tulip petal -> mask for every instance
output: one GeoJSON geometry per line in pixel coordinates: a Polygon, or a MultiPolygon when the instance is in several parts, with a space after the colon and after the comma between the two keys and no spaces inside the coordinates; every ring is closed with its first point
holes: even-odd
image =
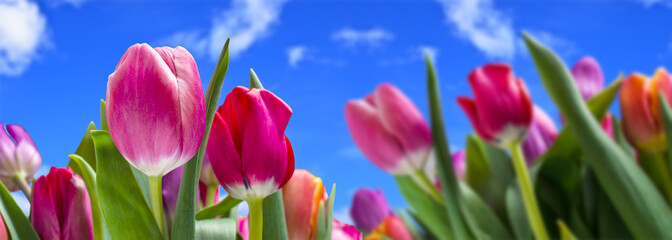
{"type": "Polygon", "coordinates": [[[41,239],[60,239],[61,233],[60,226],[61,224],[57,207],[52,196],[53,194],[47,176],[42,176],[37,179],[33,185],[33,192],[31,204],[32,205],[31,212],[31,223],[41,239]]]}
{"type": "Polygon", "coordinates": [[[656,121],[652,113],[651,105],[649,103],[648,88],[645,76],[637,74],[631,75],[622,83],[620,97],[621,112],[623,117],[623,127],[624,133],[629,141],[639,149],[644,149],[657,146],[647,146],[656,140],[658,133],[660,133],[660,125],[656,121]]]}
{"type": "Polygon", "coordinates": [[[78,175],[71,175],[67,183],[63,183],[61,191],[63,199],[63,218],[64,220],[62,228],[63,239],[84,240],[93,239],[93,230],[91,208],[88,193],[84,182],[78,175]]]}
{"type": "Polygon", "coordinates": [[[465,113],[470,121],[475,130],[479,136],[487,141],[491,141],[494,137],[491,132],[488,131],[482,127],[482,123],[477,108],[475,101],[466,97],[457,97],[457,103],[465,113]]]}
{"type": "Polygon", "coordinates": [[[9,124],[8,126],[7,124],[7,130],[13,139],[16,141],[17,145],[23,142],[24,142],[33,146],[34,147],[35,145],[32,139],[29,134],[28,134],[24,128],[18,125],[9,124]]]}
{"type": "Polygon", "coordinates": [[[370,232],[380,225],[385,218],[393,214],[392,210],[389,206],[381,190],[376,191],[364,188],[356,191],[353,200],[350,210],[350,215],[357,227],[367,232],[370,232]]]}
{"type": "Polygon", "coordinates": [[[312,175],[311,173],[304,169],[295,170],[292,178],[283,188],[283,201],[284,205],[286,222],[288,227],[288,233],[289,239],[314,239],[317,221],[317,214],[320,203],[324,198],[325,190],[321,179],[312,175]]]}
{"type": "Polygon", "coordinates": [[[211,161],[210,161],[213,171],[224,189],[233,197],[239,199],[243,199],[244,193],[233,192],[234,185],[244,185],[242,172],[241,173],[242,164],[239,152],[233,140],[232,132],[235,132],[222,117],[220,113],[226,111],[221,108],[215,114],[207,147],[206,154],[211,161]]]}
{"type": "Polygon", "coordinates": [[[571,72],[574,79],[585,102],[593,96],[601,91],[604,87],[604,77],[601,69],[599,63],[593,58],[589,56],[580,59],[572,68],[571,72]]]}

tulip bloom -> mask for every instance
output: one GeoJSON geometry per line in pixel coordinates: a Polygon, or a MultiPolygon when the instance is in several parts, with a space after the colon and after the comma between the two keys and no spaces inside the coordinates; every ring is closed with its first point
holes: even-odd
{"type": "MultiPolygon", "coordinates": [[[[587,101],[595,95],[602,91],[604,87],[604,77],[600,66],[596,60],[589,56],[587,56],[580,59],[572,68],[571,72],[584,101],[587,101]]],[[[609,136],[613,138],[613,134],[611,114],[607,113],[602,121],[602,128],[609,136]]],[[[561,116],[561,120],[564,122],[561,116]]]]}
{"type": "Polygon", "coordinates": [[[402,92],[392,85],[386,83],[378,86],[373,94],[369,95],[364,99],[350,101],[346,104],[345,111],[346,121],[354,141],[365,156],[382,170],[394,174],[411,174],[422,169],[431,151],[433,144],[431,131],[420,111],[402,92]]]}
{"type": "Polygon", "coordinates": [[[489,64],[474,70],[469,74],[468,79],[474,93],[474,99],[464,97],[460,97],[456,100],[468,117],[479,136],[486,141],[503,148],[509,148],[512,142],[522,141],[532,121],[533,109],[532,101],[523,81],[519,78],[515,77],[509,65],[503,64],[489,64]]]}
{"type": "Polygon", "coordinates": [[[30,200],[30,188],[28,184],[32,182],[34,175],[41,164],[42,160],[41,156],[36,147],[33,141],[24,128],[18,125],[7,125],[7,130],[12,137],[8,136],[1,122],[0,125],[0,180],[7,188],[11,193],[21,189],[30,200]]]}
{"type": "Polygon", "coordinates": [[[335,219],[333,219],[332,224],[332,233],[331,240],[361,240],[362,238],[362,234],[358,231],[356,227],[348,224],[343,223],[335,219]]]}
{"type": "Polygon", "coordinates": [[[227,95],[224,104],[220,106],[216,113],[208,143],[206,153],[215,174],[222,186],[233,198],[245,200],[263,198],[275,192],[284,186],[291,177],[294,170],[294,155],[289,141],[284,133],[292,112],[289,106],[271,92],[263,89],[250,89],[239,86],[227,95]]]}
{"type": "Polygon", "coordinates": [[[365,238],[365,240],[380,240],[384,239],[401,240],[413,240],[413,238],[406,226],[401,219],[395,216],[389,216],[383,220],[379,227],[376,228],[370,235],[365,238]],[[383,238],[381,235],[382,235],[388,238],[383,238]]]}
{"type": "Polygon", "coordinates": [[[540,108],[534,105],[533,120],[525,140],[522,146],[525,157],[528,165],[530,165],[540,156],[545,153],[547,149],[551,146],[558,134],[556,127],[552,119],[540,108]]]}
{"type": "Polygon", "coordinates": [[[305,169],[296,169],[292,177],[282,190],[283,200],[284,207],[289,239],[316,239],[318,214],[320,203],[326,201],[326,196],[325,189],[320,178],[314,176],[305,169]]]}
{"type": "Polygon", "coordinates": [[[90,199],[84,181],[69,168],[58,168],[52,167],[47,176],[42,176],[37,179],[34,184],[34,192],[32,200],[31,219],[33,227],[41,239],[71,239],[75,240],[86,239],[93,239],[93,231],[90,199]]]}
{"type": "Polygon", "coordinates": [[[350,214],[356,226],[366,232],[370,232],[380,225],[387,216],[395,215],[389,206],[381,190],[376,191],[362,188],[356,191],[353,200],[350,210],[350,214]]]}
{"type": "Polygon", "coordinates": [[[195,61],[189,52],[181,47],[174,48],[164,47],[152,49],[148,44],[135,44],[128,49],[109,78],[107,90],[106,115],[110,134],[120,153],[134,166],[148,176],[162,176],[185,163],[195,155],[201,143],[204,134],[206,113],[203,90],[195,61]]]}
{"type": "Polygon", "coordinates": [[[663,91],[668,102],[672,103],[672,79],[665,69],[661,68],[656,71],[651,81],[647,81],[645,76],[638,74],[633,74],[627,77],[622,84],[620,96],[621,106],[621,111],[623,118],[623,128],[626,138],[640,151],[647,153],[657,153],[667,149],[667,144],[660,116],[658,97],[659,91],[663,91]]]}

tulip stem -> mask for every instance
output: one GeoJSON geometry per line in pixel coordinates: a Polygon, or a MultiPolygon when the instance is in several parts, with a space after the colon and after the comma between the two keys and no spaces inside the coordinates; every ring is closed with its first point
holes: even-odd
{"type": "Polygon", "coordinates": [[[205,204],[204,208],[206,207],[214,204],[215,195],[219,186],[220,185],[209,185],[207,188],[207,190],[205,204]]]}
{"type": "Polygon", "coordinates": [[[411,174],[411,178],[420,186],[422,190],[423,190],[430,195],[429,196],[441,204],[445,204],[441,195],[426,175],[423,170],[420,170],[415,173],[411,174]]]}
{"type": "Polygon", "coordinates": [[[160,231],[163,235],[164,239],[168,239],[168,234],[164,225],[164,213],[162,200],[162,176],[148,176],[149,187],[151,208],[154,218],[158,226],[160,231]]]}
{"type": "Polygon", "coordinates": [[[261,240],[263,233],[263,198],[253,198],[247,200],[249,208],[249,240],[261,240]]]}
{"type": "Polygon", "coordinates": [[[19,187],[24,194],[30,203],[31,201],[32,203],[32,192],[30,187],[25,179],[25,175],[23,174],[15,174],[13,178],[14,183],[19,187]]]}
{"type": "Polygon", "coordinates": [[[672,178],[667,165],[667,160],[664,152],[654,153],[645,153],[644,151],[640,151],[640,165],[665,198],[670,206],[672,206],[672,178]]]}
{"type": "Polygon", "coordinates": [[[528,171],[525,159],[521,147],[521,143],[518,141],[514,141],[510,146],[510,150],[514,167],[519,184],[520,190],[526,210],[527,216],[536,239],[541,240],[545,240],[549,239],[537,202],[534,191],[528,171]]]}

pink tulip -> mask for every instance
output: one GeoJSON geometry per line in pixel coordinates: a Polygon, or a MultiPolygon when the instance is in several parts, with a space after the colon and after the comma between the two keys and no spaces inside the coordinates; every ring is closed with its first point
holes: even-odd
{"type": "Polygon", "coordinates": [[[296,169],[290,181],[283,187],[283,201],[289,239],[305,240],[312,239],[316,239],[318,214],[320,203],[325,201],[325,189],[320,178],[314,176],[305,169],[296,169]]]}
{"type": "Polygon", "coordinates": [[[1,122],[0,125],[0,181],[6,186],[9,191],[14,192],[19,190],[28,191],[27,195],[29,195],[30,189],[27,185],[32,182],[34,175],[41,164],[42,159],[33,141],[24,128],[18,125],[7,125],[7,130],[12,137],[8,136],[1,122]]]}
{"type": "Polygon", "coordinates": [[[34,191],[32,200],[31,219],[33,227],[41,239],[55,239],[72,240],[93,239],[93,231],[90,199],[84,181],[69,168],[58,168],[52,167],[47,176],[42,176],[37,179],[34,184],[34,191]]]}
{"type": "Polygon", "coordinates": [[[369,95],[364,99],[350,101],[346,104],[345,111],[346,121],[354,141],[366,157],[381,169],[392,174],[411,174],[422,169],[431,151],[433,142],[430,129],[421,113],[413,103],[398,89],[390,84],[385,83],[378,86],[373,94],[369,95]]]}
{"type": "Polygon", "coordinates": [[[206,153],[215,174],[224,189],[234,198],[245,200],[263,198],[275,192],[286,184],[291,177],[294,170],[294,155],[289,141],[284,133],[292,112],[289,106],[279,98],[269,91],[262,89],[250,89],[239,86],[227,95],[223,105],[217,110],[208,143],[206,153]]]}
{"type": "Polygon", "coordinates": [[[600,66],[596,60],[590,56],[586,56],[577,61],[572,68],[571,72],[575,81],[584,100],[587,101],[604,88],[604,77],[600,66]]]}
{"type": "Polygon", "coordinates": [[[205,127],[205,107],[203,91],[196,63],[188,51],[182,47],[172,48],[164,47],[152,49],[148,44],[137,44],[130,47],[121,59],[114,72],[109,77],[107,92],[106,116],[110,134],[118,150],[130,163],[148,176],[162,176],[190,160],[196,153],[201,143],[205,127]]]}
{"type": "Polygon", "coordinates": [[[7,231],[6,225],[4,220],[1,215],[0,218],[0,240],[7,240],[9,239],[9,235],[7,231]]]}
{"type": "Polygon", "coordinates": [[[540,156],[546,152],[546,151],[553,143],[558,134],[556,127],[551,117],[540,108],[534,105],[533,119],[522,147],[528,165],[530,165],[540,156]]]}
{"type": "Polygon", "coordinates": [[[333,219],[332,224],[332,233],[331,240],[361,240],[362,238],[362,234],[358,231],[356,227],[348,224],[343,223],[335,219],[333,219]]]}
{"type": "Polygon", "coordinates": [[[466,97],[460,97],[456,100],[470,120],[473,126],[480,137],[486,141],[503,148],[508,148],[513,141],[522,141],[532,121],[533,109],[532,102],[529,94],[522,79],[516,78],[510,66],[505,64],[488,64],[474,70],[469,74],[468,79],[474,93],[474,99],[470,99],[466,97]]]}
{"type": "Polygon", "coordinates": [[[459,150],[451,155],[452,159],[453,167],[456,174],[459,179],[464,179],[466,172],[466,151],[462,150],[459,150]]]}
{"type": "Polygon", "coordinates": [[[237,230],[243,240],[248,240],[249,238],[249,221],[248,217],[237,216],[239,217],[237,218],[238,224],[238,230],[237,230]]]}

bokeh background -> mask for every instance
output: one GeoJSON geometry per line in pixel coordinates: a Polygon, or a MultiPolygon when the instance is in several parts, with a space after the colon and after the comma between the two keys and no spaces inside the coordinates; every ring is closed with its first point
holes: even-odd
{"type": "MultiPolygon", "coordinates": [[[[235,86],[248,84],[250,67],[256,71],[265,87],[286,101],[294,111],[286,133],[294,147],[297,168],[304,168],[321,177],[328,191],[332,183],[337,183],[336,218],[349,223],[348,208],[354,191],[359,187],[381,188],[393,207],[402,207],[406,204],[397,189],[393,177],[379,170],[364,157],[353,143],[344,120],[343,107],[348,100],[362,98],[382,82],[391,82],[400,88],[427,114],[423,53],[428,53],[436,63],[440,78],[446,124],[452,151],[461,149],[472,127],[455,102],[456,96],[472,94],[465,77],[474,68],[488,62],[507,62],[513,65],[515,72],[526,81],[535,103],[552,115],[559,126],[558,113],[546,95],[522,42],[520,32],[524,30],[555,50],[570,65],[584,55],[592,55],[599,61],[609,83],[621,72],[628,74],[635,71],[651,74],[658,66],[670,66],[672,61],[672,0],[502,0],[398,0],[394,1],[316,0],[198,0],[194,1],[124,0],[0,0],[0,122],[4,124],[21,124],[31,134],[42,155],[43,163],[38,175],[47,174],[50,165],[64,167],[79,143],[89,122],[93,121],[99,126],[99,100],[105,98],[107,78],[127,48],[133,44],[146,42],[153,46],[184,46],[193,54],[199,67],[203,85],[207,85],[223,43],[231,36],[231,60],[223,91],[227,93],[235,86]]],[[[15,197],[25,210],[30,206],[22,194],[16,192],[15,197]]],[[[618,115],[618,106],[612,106],[612,111],[618,115]]]]}

